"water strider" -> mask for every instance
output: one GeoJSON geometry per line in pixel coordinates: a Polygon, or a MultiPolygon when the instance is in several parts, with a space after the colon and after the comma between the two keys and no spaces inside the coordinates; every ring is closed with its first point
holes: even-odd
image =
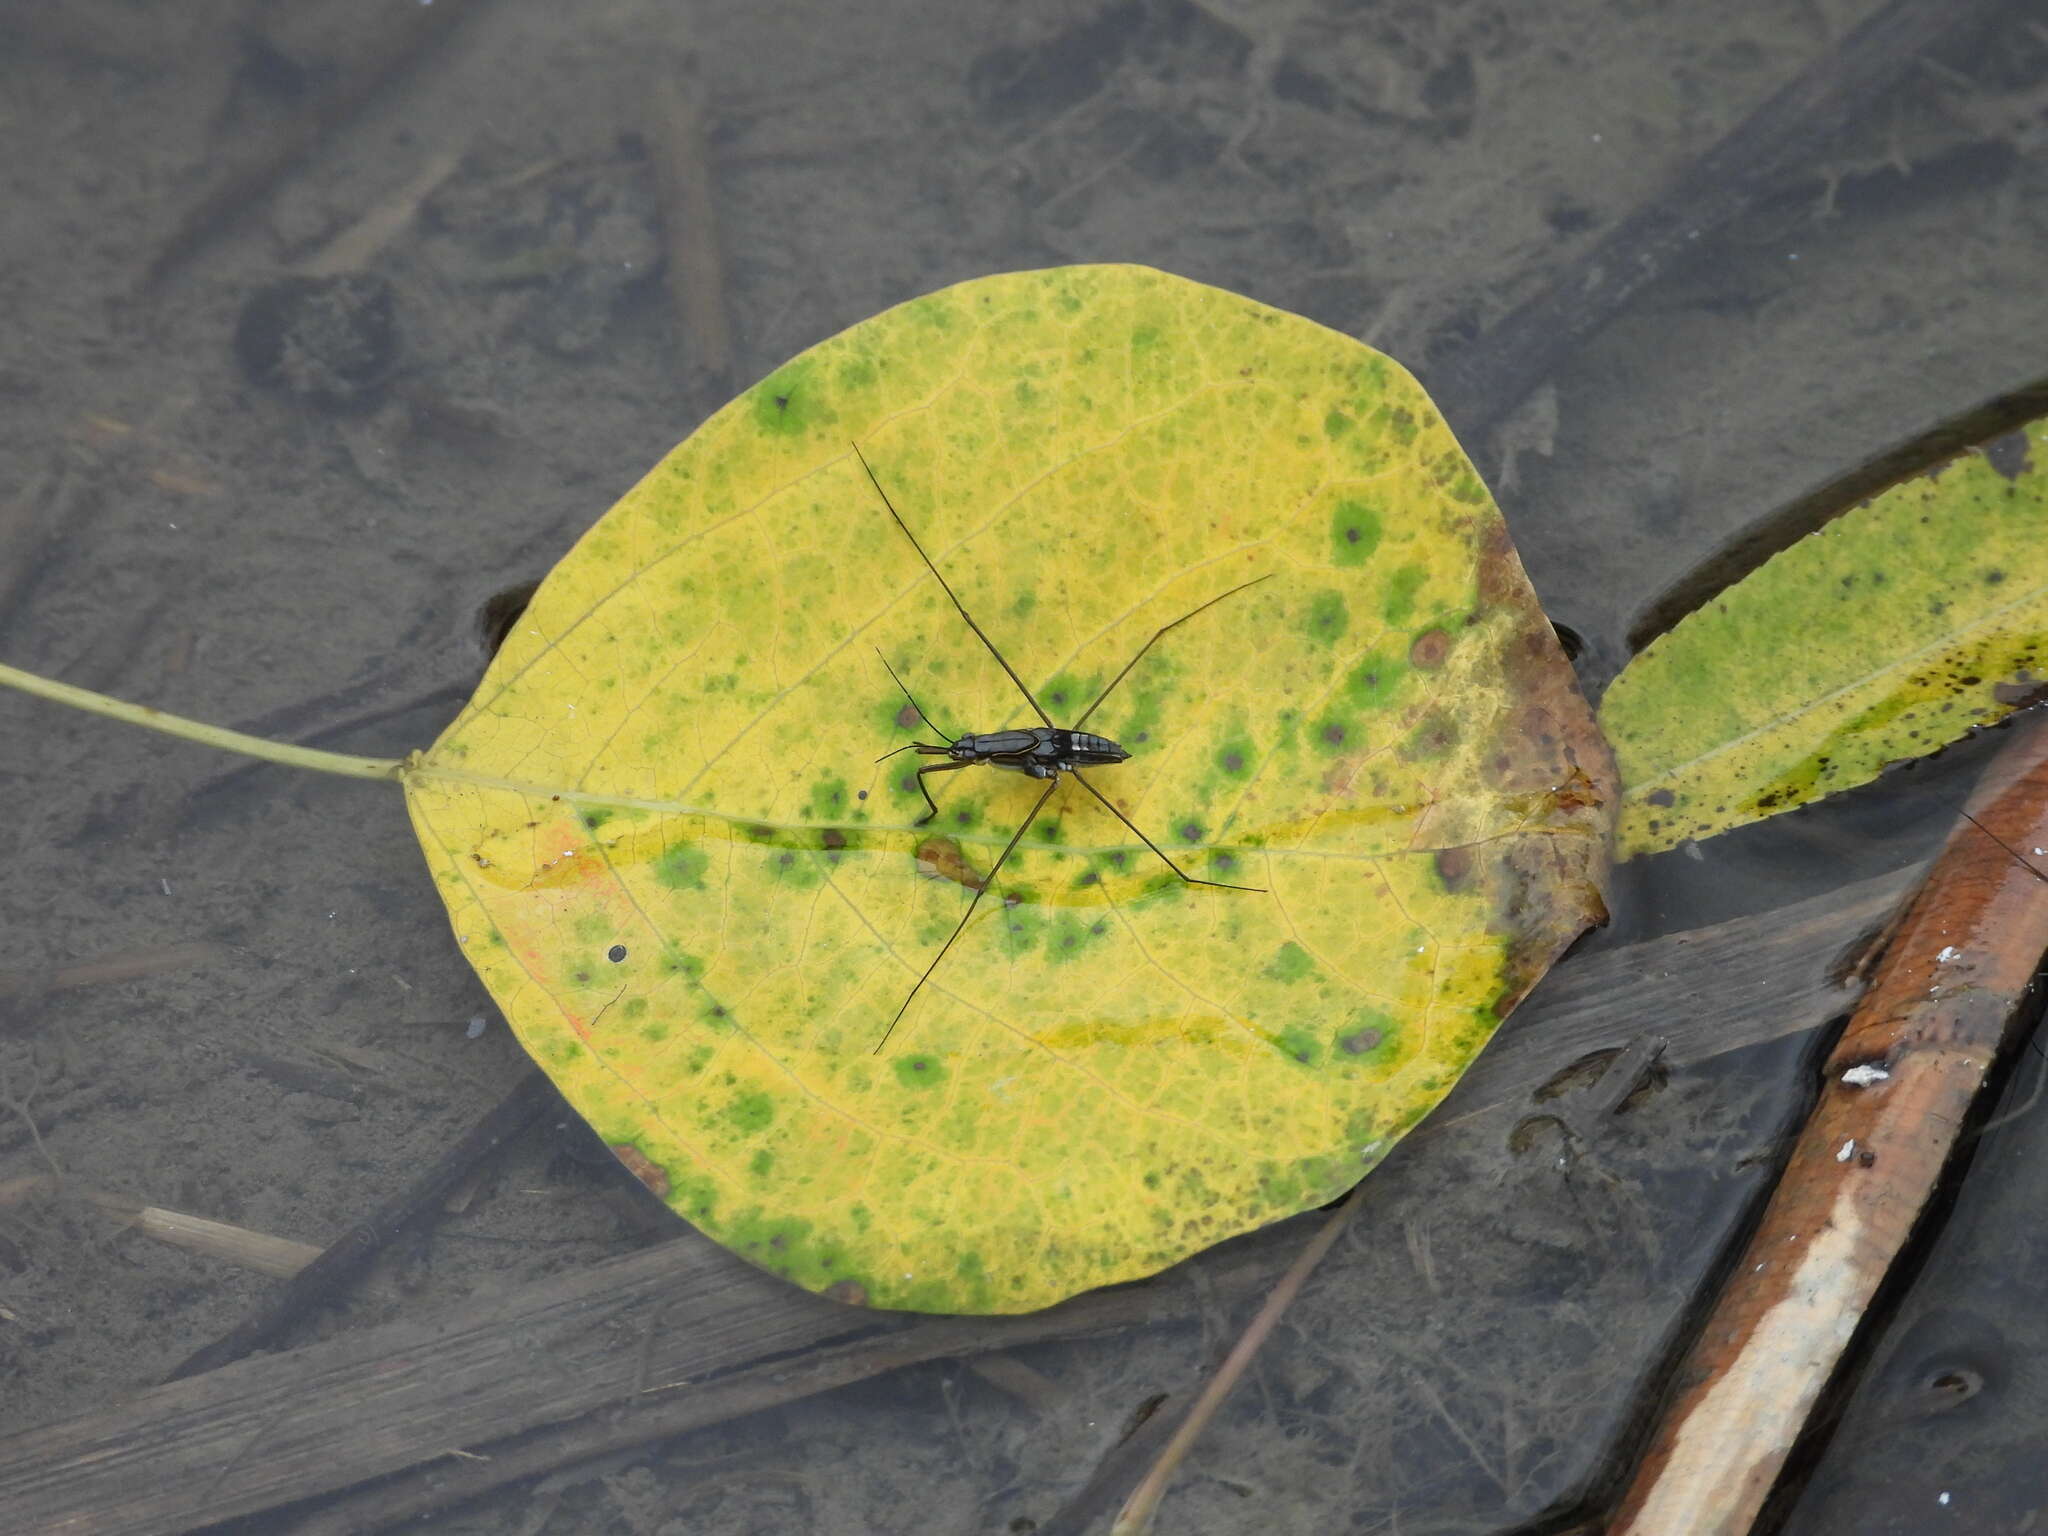
{"type": "Polygon", "coordinates": [[[1078,771],[1081,767],[1108,766],[1128,760],[1130,752],[1114,740],[1079,729],[1162,636],[1232,595],[1269,578],[1261,575],[1224,591],[1155,631],[1069,728],[1055,727],[1035,696],[979,624],[971,616],[895,508],[857,443],[853,450],[884,505],[965,622],[1005,672],[1043,723],[1038,726],[953,736],[931,721],[883,655],[883,663],[921,721],[946,740],[942,743],[912,742],[884,754],[877,763],[905,751],[946,759],[920,768],[915,779],[930,809],[915,825],[924,826],[938,814],[924,776],[983,764],[1047,781],[1044,789],[974,893],[959,922],[907,994],[874,1051],[878,1054],[920,989],[963,930],[980,899],[1065,775],[1070,775],[1151,850],[1183,883],[1257,892],[1264,889],[1192,877],[1078,771]]]}

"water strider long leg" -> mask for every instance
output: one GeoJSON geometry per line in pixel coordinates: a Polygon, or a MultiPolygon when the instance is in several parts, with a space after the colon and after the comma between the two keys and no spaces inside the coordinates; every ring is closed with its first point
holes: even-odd
{"type": "Polygon", "coordinates": [[[858,445],[853,443],[853,451],[887,509],[962,617],[1017,687],[1045,726],[1052,728],[1053,723],[1033,694],[969,613],[896,510],[858,445]]]}
{"type": "Polygon", "coordinates": [[[1068,729],[1078,730],[1092,713],[1100,706],[1157,641],[1170,631],[1232,595],[1270,578],[1273,573],[1269,572],[1225,591],[1157,630],[1138,650],[1091,704],[1073,723],[1068,729]]]}
{"type": "Polygon", "coordinates": [[[929,963],[902,1003],[873,1053],[879,1054],[901,1018],[921,988],[964,929],[981,897],[992,884],[1015,848],[1059,783],[1059,776],[1055,775],[1048,780],[1046,788],[1016,831],[975,892],[955,929],[929,963]]]}
{"type": "Polygon", "coordinates": [[[1256,892],[1263,892],[1266,888],[1244,886],[1189,876],[1116,806],[1077,771],[1073,771],[1071,776],[1108,809],[1185,883],[1256,892]]]}

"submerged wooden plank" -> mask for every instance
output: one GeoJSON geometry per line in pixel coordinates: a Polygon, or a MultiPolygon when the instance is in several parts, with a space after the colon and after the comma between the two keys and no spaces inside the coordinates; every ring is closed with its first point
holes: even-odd
{"type": "MultiPolygon", "coordinates": [[[[455,1497],[583,1455],[807,1394],[918,1360],[1011,1347],[1030,1339],[1069,1337],[1185,1310],[1186,1294],[1175,1273],[1021,1318],[920,1321],[852,1310],[783,1284],[691,1233],[661,1246],[473,1302],[429,1318],[393,1323],[147,1390],[111,1408],[0,1440],[0,1503],[12,1532],[131,1533],[187,1529],[337,1491],[411,1469],[445,1468],[453,1456],[608,1410],[638,1406],[596,1434],[559,1434],[541,1454],[507,1455],[504,1467],[434,1478],[440,1496],[455,1497]]],[[[1913,877],[1905,871],[1773,912],[1573,961],[1545,980],[1419,1135],[1510,1105],[1589,1050],[1615,1046],[1648,1029],[1667,1039],[1666,1059],[1683,1064],[1814,1027],[1845,1011],[1854,996],[1828,978],[1843,948],[1881,920],[1913,877]]],[[[1283,1270],[1300,1235],[1281,1227],[1190,1260],[1232,1295],[1247,1294],[1283,1270]]]]}

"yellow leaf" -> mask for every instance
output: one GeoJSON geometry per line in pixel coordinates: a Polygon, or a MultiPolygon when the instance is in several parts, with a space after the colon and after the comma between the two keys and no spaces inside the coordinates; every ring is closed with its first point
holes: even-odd
{"type": "Polygon", "coordinates": [[[1615,680],[1602,700],[1599,720],[1614,749],[1625,786],[1617,844],[1623,857],[1665,850],[1688,838],[1705,838],[1867,781],[1891,762],[1925,755],[2041,696],[2048,653],[2048,464],[2042,463],[2048,430],[2038,421],[1986,451],[1970,450],[1931,473],[1896,486],[1782,552],[1649,645],[1615,680]]]}
{"type": "Polygon", "coordinates": [[[404,777],[412,816],[462,945],[525,1045],[609,1145],[680,1213],[736,1251],[804,1286],[884,1307],[1017,1312],[1137,1275],[1348,1189],[1444,1094],[1514,1001],[1599,910],[1609,767],[1489,496],[1416,383],[1382,355],[1293,315],[1145,269],[1101,266],[985,278],[900,306],[808,351],[718,413],[603,517],[546,580],[463,714],[404,777]],[[923,828],[914,753],[876,759],[922,735],[883,658],[946,730],[986,732],[1038,723],[1027,701],[957,614],[861,471],[856,442],[938,568],[1058,725],[1070,724],[1157,629],[1242,582],[1267,577],[1166,634],[1085,724],[1132,753],[1087,778],[1190,875],[1259,890],[1186,885],[1080,785],[1064,780],[891,1034],[890,1023],[1044,786],[982,765],[928,779],[943,814],[923,828]]]}

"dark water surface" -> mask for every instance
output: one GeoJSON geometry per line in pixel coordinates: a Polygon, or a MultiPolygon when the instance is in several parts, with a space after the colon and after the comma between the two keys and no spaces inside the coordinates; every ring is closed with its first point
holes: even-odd
{"type": "MultiPolygon", "coordinates": [[[[354,112],[333,111],[295,162],[180,238],[179,218],[257,149],[299,132],[413,0],[13,3],[0,10],[7,213],[0,217],[0,659],[136,701],[340,750],[395,755],[431,740],[483,665],[476,617],[493,593],[534,577],[720,400],[663,289],[654,83],[698,52],[740,387],[799,349],[904,298],[992,270],[1134,260],[1241,291],[1363,338],[1430,376],[1878,8],[1866,0],[1356,3],[1165,0],[789,7],[469,0],[354,112]],[[321,278],[338,232],[417,202],[341,260],[364,277],[321,278]]],[[[125,1232],[92,1204],[8,1184],[44,1174],[318,1245],[382,1200],[498,1102],[525,1063],[462,963],[391,787],[255,769],[8,695],[1,698],[1,968],[0,1425],[9,1434],[96,1410],[153,1381],[272,1292],[277,1282],[125,1232]],[[107,960],[118,980],[47,975],[107,960]]],[[[1546,608],[1583,638],[1590,687],[1620,667],[1631,622],[1657,594],[1775,508],[1944,417],[2041,373],[2048,325],[2048,40],[2017,4],[1986,35],[1919,67],[1838,137],[1808,145],[1758,205],[1641,293],[1473,455],[1498,495],[1546,608]]],[[[1561,1528],[1594,1512],[1698,1293],[1767,1184],[1777,1140],[1803,1106],[1807,1041],[1792,1038],[1687,1068],[1571,1155],[1476,1124],[1404,1148],[1176,1486],[1163,1527],[1179,1533],[1484,1533],[1561,1528]]],[[[1090,1529],[1055,1518],[1150,1401],[1186,1391],[1243,1322],[1191,1265],[1158,1325],[1015,1353],[1000,1367],[922,1364],[429,1518],[417,1530],[549,1533],[1090,1529]]],[[[2031,1110],[1986,1137],[1950,1227],[1875,1342],[1868,1374],[1788,1531],[2021,1531],[2048,1501],[2036,1448],[2048,1437],[2048,1118],[2031,1110]]],[[[549,1125],[420,1243],[400,1244],[357,1298],[295,1341],[457,1307],[482,1287],[578,1269],[659,1236],[570,1129],[549,1125]]],[[[1987,752],[1981,743],[1876,791],[1622,872],[1605,947],[1818,894],[1924,855],[1987,752]]]]}

